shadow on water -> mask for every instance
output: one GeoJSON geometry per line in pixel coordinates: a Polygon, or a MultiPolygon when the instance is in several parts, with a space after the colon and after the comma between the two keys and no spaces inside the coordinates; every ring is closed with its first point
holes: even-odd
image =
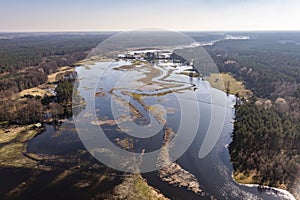
{"type": "Polygon", "coordinates": [[[86,187],[80,188],[76,187],[79,180],[91,180],[91,184],[95,184],[98,180],[92,178],[93,174],[88,175],[81,172],[77,172],[57,183],[52,185],[51,180],[60,175],[63,171],[63,169],[57,169],[49,172],[45,171],[34,170],[22,168],[7,168],[3,169],[0,169],[0,179],[5,181],[0,181],[0,199],[28,199],[37,200],[70,199],[77,200],[87,199],[91,199],[97,195],[108,191],[115,186],[121,183],[121,178],[116,178],[113,180],[105,180],[100,184],[96,187],[86,187]],[[27,184],[25,185],[25,181],[27,184]],[[6,194],[11,193],[8,195],[6,194]]]}
{"type": "Polygon", "coordinates": [[[45,131],[35,137],[28,142],[28,153],[33,153],[43,158],[38,161],[39,166],[43,165],[46,170],[36,168],[31,169],[23,168],[10,168],[0,169],[0,180],[7,180],[0,182],[0,199],[50,199],[92,199],[110,190],[122,182],[122,173],[109,168],[104,165],[87,153],[79,138],[74,125],[71,121],[67,121],[59,126],[52,124],[45,124],[45,131]]]}

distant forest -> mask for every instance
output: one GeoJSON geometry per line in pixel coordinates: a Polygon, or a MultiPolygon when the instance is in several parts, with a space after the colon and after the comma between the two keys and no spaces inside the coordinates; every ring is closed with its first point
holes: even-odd
{"type": "Polygon", "coordinates": [[[2,34],[1,36],[6,39],[0,39],[0,96],[8,96],[13,93],[39,85],[46,82],[47,75],[56,71],[61,66],[72,65],[77,61],[85,58],[90,49],[94,47],[112,34],[108,33],[94,34],[76,34],[64,33],[34,34],[27,33],[22,34],[18,34],[2,34]]]}
{"type": "Polygon", "coordinates": [[[292,33],[259,33],[252,36],[250,40],[227,40],[219,42],[212,46],[206,48],[212,56],[220,71],[231,72],[237,78],[245,82],[246,86],[253,91],[257,96],[265,98],[276,98],[279,96],[287,96],[298,97],[300,94],[300,42],[300,34],[292,33]],[[282,90],[286,90],[286,94],[281,94],[282,90]],[[236,62],[234,63],[230,62],[226,63],[228,60],[236,62]]]}

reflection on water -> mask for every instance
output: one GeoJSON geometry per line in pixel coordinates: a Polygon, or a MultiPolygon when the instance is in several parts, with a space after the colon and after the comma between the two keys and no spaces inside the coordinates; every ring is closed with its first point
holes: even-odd
{"type": "Polygon", "coordinates": [[[75,124],[70,121],[66,122],[65,122],[60,126],[56,126],[53,124],[46,124],[45,127],[45,131],[41,134],[39,135],[35,138],[29,141],[28,146],[28,152],[32,153],[49,154],[66,154],[77,150],[84,149],[84,148],[76,131],[75,124]]]}

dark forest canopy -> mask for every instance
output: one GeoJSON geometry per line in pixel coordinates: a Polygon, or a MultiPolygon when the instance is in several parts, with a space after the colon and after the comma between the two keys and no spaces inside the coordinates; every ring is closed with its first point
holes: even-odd
{"type": "Polygon", "coordinates": [[[236,120],[234,126],[233,140],[229,148],[235,172],[243,173],[247,176],[255,175],[253,178],[256,183],[278,187],[284,185],[289,188],[293,187],[294,182],[296,178],[300,152],[300,128],[298,123],[290,115],[281,113],[276,110],[275,107],[268,108],[260,107],[252,103],[248,103],[237,108],[236,113],[236,120]]]}

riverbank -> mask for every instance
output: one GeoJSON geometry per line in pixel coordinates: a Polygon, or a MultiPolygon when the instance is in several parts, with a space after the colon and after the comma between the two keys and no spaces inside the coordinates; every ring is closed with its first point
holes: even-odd
{"type": "Polygon", "coordinates": [[[234,177],[234,171],[232,174],[232,179],[238,184],[242,186],[251,187],[256,187],[264,190],[268,190],[275,193],[280,193],[283,195],[279,195],[285,198],[288,198],[290,200],[296,200],[295,196],[291,193],[288,191],[287,190],[273,187],[260,185],[259,184],[251,183],[251,181],[248,182],[250,183],[241,183],[244,182],[238,179],[237,180],[235,175],[234,177]]]}
{"type": "Polygon", "coordinates": [[[170,145],[172,145],[171,141],[173,137],[175,137],[176,134],[171,128],[167,127],[165,132],[164,135],[164,141],[157,161],[157,165],[160,169],[158,171],[159,176],[162,181],[166,182],[175,187],[182,187],[195,193],[201,196],[209,196],[201,189],[200,184],[195,176],[189,172],[185,170],[177,163],[172,163],[170,160],[169,151],[170,145]]]}

